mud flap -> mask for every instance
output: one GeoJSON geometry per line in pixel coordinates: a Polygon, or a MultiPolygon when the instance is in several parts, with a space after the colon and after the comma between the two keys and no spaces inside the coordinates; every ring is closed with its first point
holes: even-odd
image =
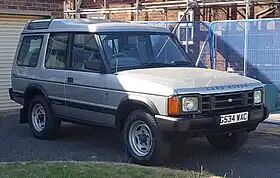
{"type": "Polygon", "coordinates": [[[21,110],[20,108],[20,118],[19,123],[21,124],[28,123],[28,113],[26,108],[24,106],[21,110]]]}

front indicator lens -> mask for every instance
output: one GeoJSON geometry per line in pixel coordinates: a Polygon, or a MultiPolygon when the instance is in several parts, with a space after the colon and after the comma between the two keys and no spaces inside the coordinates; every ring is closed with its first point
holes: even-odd
{"type": "Polygon", "coordinates": [[[180,107],[179,109],[180,104],[179,99],[177,96],[175,96],[168,99],[168,114],[173,115],[179,114],[180,112],[180,107]]]}

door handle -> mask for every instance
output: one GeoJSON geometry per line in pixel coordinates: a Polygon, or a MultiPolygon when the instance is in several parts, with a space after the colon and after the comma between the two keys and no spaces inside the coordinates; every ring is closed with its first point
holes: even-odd
{"type": "Polygon", "coordinates": [[[73,83],[74,79],[72,77],[68,77],[67,79],[67,83],[73,83]]]}

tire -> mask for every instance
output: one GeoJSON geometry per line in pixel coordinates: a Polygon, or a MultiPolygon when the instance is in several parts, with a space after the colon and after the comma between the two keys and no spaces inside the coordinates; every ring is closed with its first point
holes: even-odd
{"type": "MultiPolygon", "coordinates": [[[[163,139],[162,134],[154,118],[148,111],[141,109],[132,112],[128,117],[125,122],[123,133],[124,139],[125,148],[127,152],[129,157],[134,163],[149,166],[155,166],[163,164],[169,155],[170,151],[171,145],[170,143],[165,143],[163,139]],[[145,154],[141,154],[136,148],[140,148],[134,145],[138,145],[140,144],[133,144],[132,140],[136,143],[140,141],[141,137],[142,136],[142,140],[145,144],[145,140],[143,135],[139,134],[137,139],[131,139],[133,138],[133,130],[137,130],[137,125],[138,123],[139,128],[144,128],[146,135],[150,135],[147,133],[150,133],[152,140],[147,139],[146,142],[147,145],[150,145],[150,149],[145,149],[145,154]]],[[[143,132],[138,132],[141,133],[143,132]]],[[[143,148],[142,151],[143,153],[143,148]]]]}
{"type": "Polygon", "coordinates": [[[211,136],[207,137],[208,142],[216,149],[224,151],[236,151],[239,149],[247,142],[249,133],[247,132],[236,132],[229,135],[230,134],[226,134],[211,136]]]}
{"type": "Polygon", "coordinates": [[[37,95],[29,102],[28,110],[28,114],[29,126],[34,137],[39,138],[37,139],[47,140],[56,138],[60,130],[61,122],[60,120],[54,117],[53,117],[50,106],[49,105],[43,96],[37,95]],[[39,120],[41,121],[43,122],[39,122],[39,120]],[[37,114],[34,113],[39,113],[37,114]]]}

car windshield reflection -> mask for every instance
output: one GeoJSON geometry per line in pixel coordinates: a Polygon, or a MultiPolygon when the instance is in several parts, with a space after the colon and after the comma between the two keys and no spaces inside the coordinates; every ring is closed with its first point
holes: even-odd
{"type": "Polygon", "coordinates": [[[111,69],[116,72],[119,71],[140,68],[171,67],[194,67],[194,65],[190,58],[183,52],[178,41],[168,34],[164,33],[135,33],[125,33],[105,34],[100,35],[101,42],[111,69]]]}

